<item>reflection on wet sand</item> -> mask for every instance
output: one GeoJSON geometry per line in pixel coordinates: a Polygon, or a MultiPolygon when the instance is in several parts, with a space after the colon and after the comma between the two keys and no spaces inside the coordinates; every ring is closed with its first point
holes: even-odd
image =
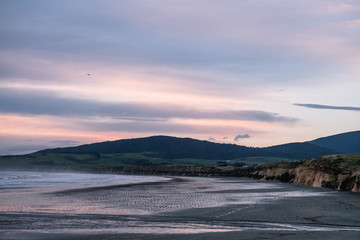
{"type": "Polygon", "coordinates": [[[2,184],[0,213],[1,239],[30,239],[40,237],[35,234],[76,234],[92,236],[103,234],[143,234],[148,235],[157,234],[192,234],[224,232],[260,233],[269,232],[290,232],[298,234],[305,232],[343,233],[360,234],[360,205],[359,196],[347,193],[302,187],[290,184],[268,183],[260,183],[249,179],[221,178],[176,178],[125,176],[113,175],[89,174],[85,176],[78,176],[70,181],[52,181],[51,188],[44,177],[42,183],[30,184],[28,180],[23,184],[2,184]]]}

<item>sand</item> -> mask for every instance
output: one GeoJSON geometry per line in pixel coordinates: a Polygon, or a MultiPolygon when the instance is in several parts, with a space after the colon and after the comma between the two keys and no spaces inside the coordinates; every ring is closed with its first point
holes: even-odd
{"type": "Polygon", "coordinates": [[[45,206],[34,211],[24,211],[0,213],[0,239],[91,239],[95,240],[136,239],[219,239],[223,238],[228,240],[239,239],[360,239],[360,195],[324,189],[309,188],[292,184],[270,183],[259,183],[249,179],[233,178],[174,178],[166,181],[97,187],[65,190],[42,193],[43,197],[54,203],[67,205],[54,210],[49,203],[47,210],[45,206]]]}

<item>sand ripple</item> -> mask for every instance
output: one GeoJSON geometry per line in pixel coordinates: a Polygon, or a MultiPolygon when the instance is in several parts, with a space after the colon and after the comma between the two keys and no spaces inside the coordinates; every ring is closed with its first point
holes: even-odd
{"type": "MultiPolygon", "coordinates": [[[[331,237],[342,236],[346,232],[349,240],[353,236],[360,236],[360,203],[358,195],[328,190],[302,187],[291,184],[271,183],[260,183],[249,179],[233,178],[160,178],[152,182],[136,181],[126,184],[109,184],[101,186],[88,185],[84,187],[54,188],[36,192],[19,190],[19,195],[13,194],[9,188],[0,195],[2,203],[0,214],[0,239],[41,239],[40,235],[44,236],[61,234],[82,234],[86,236],[100,236],[112,234],[145,234],[143,238],[136,235],[138,239],[153,239],[145,237],[154,234],[186,234],[240,232],[248,234],[258,232],[259,236],[268,232],[280,233],[284,236],[296,236],[305,232],[314,233],[325,232],[331,237]],[[16,195],[20,199],[13,199],[16,195]]],[[[125,238],[100,237],[92,239],[132,239],[131,235],[120,235],[125,238]]]]}

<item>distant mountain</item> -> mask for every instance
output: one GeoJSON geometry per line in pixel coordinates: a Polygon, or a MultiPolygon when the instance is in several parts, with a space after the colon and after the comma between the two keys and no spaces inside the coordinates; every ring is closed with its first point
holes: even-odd
{"type": "Polygon", "coordinates": [[[83,145],[76,147],[61,148],[44,150],[39,152],[52,153],[62,153],[85,154],[93,153],[100,154],[131,153],[142,153],[146,152],[153,157],[169,159],[182,159],[186,158],[205,159],[230,160],[239,158],[256,157],[275,157],[299,160],[308,158],[312,158],[324,155],[336,153],[336,151],[310,143],[293,143],[264,148],[255,148],[242,146],[231,144],[222,144],[188,138],[181,138],[166,136],[153,136],[151,137],[119,140],[83,145]]]}
{"type": "Polygon", "coordinates": [[[263,148],[263,149],[267,154],[268,155],[286,158],[293,159],[309,159],[321,156],[337,153],[335,150],[321,146],[306,142],[302,143],[291,143],[279,145],[263,148]]]}
{"type": "Polygon", "coordinates": [[[334,150],[338,153],[360,153],[360,131],[352,131],[354,132],[350,132],[338,134],[326,137],[319,138],[315,140],[307,142],[318,146],[319,146],[334,150]]]}
{"type": "Polygon", "coordinates": [[[74,147],[51,149],[44,150],[39,152],[54,153],[89,153],[94,152],[102,154],[127,153],[139,153],[148,152],[148,154],[153,156],[170,159],[183,158],[212,159],[233,159],[239,157],[243,157],[256,154],[260,149],[230,144],[220,144],[207,141],[203,141],[189,138],[181,138],[166,136],[153,136],[143,138],[127,139],[88,144],[74,147]]]}

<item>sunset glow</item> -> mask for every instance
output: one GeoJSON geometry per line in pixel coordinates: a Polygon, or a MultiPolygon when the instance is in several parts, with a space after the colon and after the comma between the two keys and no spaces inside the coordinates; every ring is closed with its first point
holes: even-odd
{"type": "Polygon", "coordinates": [[[348,131],[359,130],[360,116],[360,44],[360,2],[349,0],[337,1],[323,0],[314,2],[310,0],[300,1],[173,1],[151,0],[146,2],[137,0],[111,1],[25,1],[11,0],[0,3],[0,138],[0,154],[14,154],[30,152],[50,147],[70,146],[93,142],[157,135],[167,135],[251,146],[267,146],[289,142],[304,141],[348,131]]]}

